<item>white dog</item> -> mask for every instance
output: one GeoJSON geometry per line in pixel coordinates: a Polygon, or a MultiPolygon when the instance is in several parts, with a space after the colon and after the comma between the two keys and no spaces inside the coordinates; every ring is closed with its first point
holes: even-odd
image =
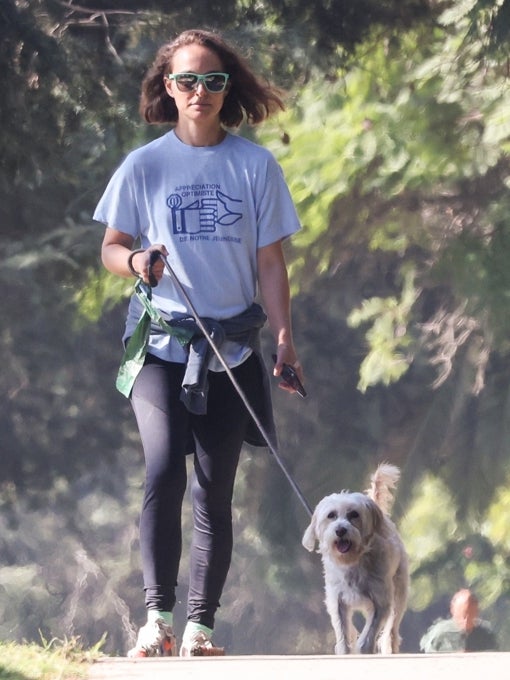
{"type": "Polygon", "coordinates": [[[370,489],[363,493],[352,493],[345,491],[324,497],[316,507],[302,541],[306,550],[313,551],[317,541],[324,568],[326,603],[336,637],[335,654],[380,652],[384,654],[398,653],[400,644],[399,627],[406,608],[408,591],[408,561],[404,545],[389,515],[393,499],[393,491],[400,477],[399,469],[393,465],[381,464],[372,476],[370,489]],[[354,611],[361,611],[365,618],[365,624],[359,636],[352,620],[354,611]]]}

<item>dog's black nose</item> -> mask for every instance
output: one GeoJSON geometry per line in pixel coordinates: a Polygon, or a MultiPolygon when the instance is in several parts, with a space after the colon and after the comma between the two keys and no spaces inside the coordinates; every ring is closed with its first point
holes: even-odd
{"type": "Polygon", "coordinates": [[[337,529],[335,533],[340,538],[342,538],[347,532],[346,528],[342,527],[338,529],[337,529]]]}

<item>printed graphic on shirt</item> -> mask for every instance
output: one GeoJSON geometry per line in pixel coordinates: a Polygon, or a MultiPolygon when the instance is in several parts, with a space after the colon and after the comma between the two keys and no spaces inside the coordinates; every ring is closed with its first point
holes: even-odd
{"type": "Polygon", "coordinates": [[[199,239],[204,240],[229,240],[241,242],[241,238],[226,234],[222,234],[222,227],[232,226],[242,218],[241,207],[242,201],[228,196],[219,189],[219,185],[193,185],[180,187],[167,198],[167,204],[171,211],[171,222],[173,234],[179,236],[181,241],[199,239]]]}

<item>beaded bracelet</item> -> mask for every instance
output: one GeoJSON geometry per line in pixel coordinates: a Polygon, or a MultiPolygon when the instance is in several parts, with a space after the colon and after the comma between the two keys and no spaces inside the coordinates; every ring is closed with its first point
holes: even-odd
{"type": "Polygon", "coordinates": [[[133,266],[132,261],[134,256],[139,253],[144,252],[145,252],[145,249],[142,248],[138,249],[132,250],[128,258],[127,264],[129,269],[133,276],[137,277],[138,278],[142,278],[142,277],[139,272],[136,271],[133,266]]]}

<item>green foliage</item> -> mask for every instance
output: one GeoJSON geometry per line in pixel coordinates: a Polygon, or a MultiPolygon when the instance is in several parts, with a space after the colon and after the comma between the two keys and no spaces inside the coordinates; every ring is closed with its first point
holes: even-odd
{"type": "Polygon", "coordinates": [[[88,677],[89,664],[98,658],[105,639],[100,641],[90,649],[84,650],[79,638],[75,637],[70,639],[59,640],[55,639],[48,641],[42,638],[42,644],[21,644],[0,642],[0,676],[6,680],[53,680],[57,678],[61,680],[75,680],[88,677]]]}
{"type": "Polygon", "coordinates": [[[510,553],[510,534],[508,528],[510,524],[510,491],[508,487],[502,486],[499,489],[489,510],[485,521],[483,524],[483,532],[494,544],[499,546],[508,553],[510,553]]]}
{"type": "Polygon", "coordinates": [[[406,371],[412,359],[403,352],[411,344],[411,340],[408,336],[406,326],[417,295],[414,285],[415,272],[411,269],[405,274],[401,298],[381,298],[373,297],[364,301],[361,308],[352,311],[347,320],[352,327],[356,328],[363,324],[372,322],[372,326],[365,336],[370,348],[360,367],[360,380],[358,387],[364,393],[368,387],[381,382],[387,385],[399,379],[406,371]]]}
{"type": "MultiPolygon", "coordinates": [[[[410,559],[410,564],[412,576],[411,607],[415,609],[422,610],[429,606],[437,594],[437,584],[433,579],[437,574],[428,572],[418,574],[414,573],[425,561],[432,562],[445,551],[445,545],[454,539],[457,528],[457,524],[452,513],[452,498],[447,488],[440,479],[427,474],[416,487],[414,497],[408,505],[405,516],[398,525],[410,559]]],[[[451,583],[443,584],[443,579],[441,575],[442,591],[449,594],[451,583]]]]}
{"type": "MultiPolygon", "coordinates": [[[[266,129],[261,139],[276,152],[288,179],[305,228],[294,240],[295,257],[290,268],[295,286],[309,287],[316,277],[335,271],[355,244],[364,241],[369,250],[393,252],[402,269],[399,279],[404,283],[409,266],[415,271],[416,289],[426,295],[440,284],[450,287],[452,305],[466,299],[465,311],[481,329],[484,350],[508,351],[508,315],[503,313],[509,298],[506,261],[508,225],[507,187],[510,170],[506,156],[510,142],[508,116],[510,98],[496,53],[486,49],[489,28],[484,3],[458,3],[444,11],[434,31],[424,25],[387,41],[369,42],[357,52],[357,62],[333,81],[316,75],[300,92],[294,107],[277,121],[280,130],[286,131],[284,142],[278,140],[276,127],[266,129]]],[[[386,300],[366,300],[349,316],[355,324],[371,315],[373,323],[366,336],[368,354],[361,367],[360,388],[399,380],[411,362],[400,352],[405,344],[409,359],[415,354],[418,342],[426,342],[427,324],[422,325],[420,295],[403,292],[404,303],[394,294],[386,300]],[[408,328],[410,334],[394,333],[396,329],[408,328]],[[392,310],[397,310],[395,324],[391,320],[392,310]]],[[[496,3],[489,12],[493,22],[507,3],[496,3]]]]}
{"type": "Polygon", "coordinates": [[[90,267],[87,271],[87,281],[83,288],[76,292],[75,299],[79,315],[78,319],[82,322],[97,322],[102,315],[109,311],[118,304],[120,299],[128,297],[133,291],[133,279],[123,279],[105,270],[98,272],[90,267]]]}

